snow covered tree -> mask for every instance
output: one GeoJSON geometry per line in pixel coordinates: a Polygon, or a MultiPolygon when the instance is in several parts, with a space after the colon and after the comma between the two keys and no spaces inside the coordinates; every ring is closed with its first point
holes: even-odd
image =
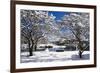
{"type": "Polygon", "coordinates": [[[21,39],[23,37],[27,40],[25,40],[29,46],[28,45],[29,52],[29,56],[30,56],[34,55],[32,53],[34,49],[36,52],[37,47],[37,43],[39,40],[39,39],[43,37],[43,33],[41,27],[41,23],[43,23],[43,20],[46,16],[45,17],[46,13],[44,13],[41,11],[27,10],[21,10],[21,39]]]}
{"type": "Polygon", "coordinates": [[[52,15],[54,14],[49,15],[47,11],[43,11],[33,10],[21,10],[21,38],[23,39],[24,36],[25,43],[26,41],[29,46],[28,47],[29,51],[29,55],[32,56],[33,54],[32,55],[33,50],[36,51],[37,49],[37,45],[39,40],[41,40],[41,38],[45,38],[49,40],[47,41],[50,41],[50,37],[54,38],[55,40],[54,36],[58,36],[56,35],[58,30],[56,25],[55,16],[52,15]]]}
{"type": "Polygon", "coordinates": [[[89,14],[87,13],[72,13],[64,15],[63,19],[62,20],[62,26],[63,26],[69,29],[74,36],[78,43],[77,45],[79,50],[79,57],[82,58],[82,54],[85,49],[90,45],[88,43],[88,46],[85,42],[84,44],[84,41],[88,41],[89,43],[89,23],[90,25],[89,20],[89,14]]]}
{"type": "Polygon", "coordinates": [[[44,25],[46,25],[42,27],[44,28],[41,27],[45,37],[46,38],[48,39],[48,42],[52,42],[56,40],[57,40],[57,39],[59,36],[59,29],[55,19],[56,17],[52,14],[50,14],[45,20],[44,25]]]}

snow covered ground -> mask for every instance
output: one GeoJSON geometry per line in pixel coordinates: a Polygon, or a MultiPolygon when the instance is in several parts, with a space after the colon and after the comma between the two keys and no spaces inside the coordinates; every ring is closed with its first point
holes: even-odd
{"type": "Polygon", "coordinates": [[[78,60],[89,60],[90,56],[89,58],[90,54],[89,51],[84,51],[82,57],[82,59],[79,58],[78,51],[72,51],[58,52],[53,52],[45,51],[41,51],[39,52],[33,52],[33,56],[27,56],[29,55],[28,52],[22,52],[21,55],[21,63],[25,63],[34,62],[46,62],[59,61],[66,61],[75,60],[73,61],[78,60]]]}

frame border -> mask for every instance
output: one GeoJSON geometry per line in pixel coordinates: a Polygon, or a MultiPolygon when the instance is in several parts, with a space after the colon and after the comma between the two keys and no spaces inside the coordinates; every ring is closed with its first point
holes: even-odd
{"type": "Polygon", "coordinates": [[[11,16],[10,21],[11,22],[10,29],[10,49],[11,47],[10,53],[11,51],[10,56],[10,61],[11,59],[10,64],[10,71],[11,73],[18,72],[24,72],[33,71],[37,71],[52,70],[67,69],[72,69],[81,68],[85,68],[96,67],[97,65],[97,64],[96,60],[97,62],[96,58],[97,60],[96,55],[96,11],[97,9],[95,5],[81,5],[77,4],[79,5],[75,4],[69,4],[55,3],[40,2],[26,1],[15,1],[11,0],[11,4],[10,9],[11,12],[10,13],[11,16]],[[15,23],[16,19],[15,15],[16,13],[15,14],[16,9],[15,11],[16,7],[16,4],[29,5],[35,5],[39,6],[37,5],[42,6],[52,6],[56,7],[54,6],[61,7],[65,7],[80,8],[85,8],[89,9],[87,8],[94,9],[94,32],[95,30],[94,37],[94,64],[82,65],[68,66],[63,66],[55,67],[57,66],[53,67],[49,67],[37,68],[28,68],[20,69],[16,69],[16,57],[15,59],[16,54],[15,45],[16,47],[15,43],[16,45],[16,39],[15,41],[16,37],[15,39],[16,35],[16,27],[15,29],[16,25],[15,23]]]}

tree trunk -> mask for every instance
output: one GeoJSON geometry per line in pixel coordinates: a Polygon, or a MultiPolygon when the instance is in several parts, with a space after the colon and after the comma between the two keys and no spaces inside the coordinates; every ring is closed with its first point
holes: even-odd
{"type": "Polygon", "coordinates": [[[30,40],[29,42],[29,56],[33,56],[33,52],[32,54],[33,50],[33,45],[31,46],[30,40]]]}
{"type": "Polygon", "coordinates": [[[33,48],[29,48],[29,56],[33,56],[32,49],[33,48]]]}
{"type": "Polygon", "coordinates": [[[34,45],[34,50],[37,51],[37,44],[34,45]]]}
{"type": "Polygon", "coordinates": [[[83,52],[79,51],[79,57],[82,58],[82,53],[83,52]]]}
{"type": "Polygon", "coordinates": [[[83,49],[82,42],[80,40],[78,45],[79,47],[79,58],[82,58],[83,49]]]}

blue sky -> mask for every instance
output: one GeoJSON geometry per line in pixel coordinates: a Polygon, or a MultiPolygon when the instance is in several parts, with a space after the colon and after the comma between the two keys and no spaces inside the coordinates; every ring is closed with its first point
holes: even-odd
{"type": "Polygon", "coordinates": [[[49,11],[49,15],[52,14],[55,16],[56,16],[56,20],[60,20],[65,14],[69,14],[71,12],[66,12],[54,11],[49,11]]]}
{"type": "MultiPolygon", "coordinates": [[[[50,11],[48,12],[50,16],[52,14],[57,18],[54,20],[61,20],[64,15],[69,14],[72,12],[67,12],[55,11],[50,11]]],[[[70,33],[70,30],[68,28],[64,28],[59,31],[63,32],[67,32],[70,33]]]]}
{"type": "Polygon", "coordinates": [[[70,15],[68,14],[73,13],[80,14],[82,12],[67,12],[55,11],[50,11],[48,12],[50,16],[52,14],[57,18],[54,20],[61,20],[64,15],[70,15]]]}

